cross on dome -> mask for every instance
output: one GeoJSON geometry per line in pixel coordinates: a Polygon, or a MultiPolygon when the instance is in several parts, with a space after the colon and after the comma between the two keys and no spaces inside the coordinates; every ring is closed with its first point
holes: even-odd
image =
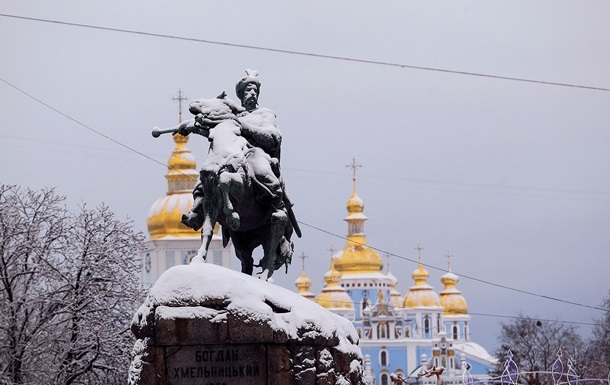
{"type": "Polygon", "coordinates": [[[421,243],[418,243],[418,246],[414,249],[418,250],[418,263],[421,264],[421,251],[425,249],[421,246],[421,243]]]}
{"type": "Polygon", "coordinates": [[[303,251],[302,254],[298,257],[302,259],[302,270],[304,273],[305,269],[305,259],[309,257],[305,255],[303,251]]]}
{"type": "Polygon", "coordinates": [[[181,90],[179,88],[178,92],[178,96],[171,99],[178,102],[179,107],[179,123],[183,122],[182,121],[182,102],[187,100],[187,97],[183,94],[181,90]]]}
{"type": "Polygon", "coordinates": [[[357,163],[354,156],[351,163],[345,166],[352,169],[354,186],[354,190],[355,190],[356,184],[356,173],[357,169],[363,167],[363,165],[357,163]]]}
{"type": "Polygon", "coordinates": [[[448,260],[448,272],[451,272],[451,259],[454,255],[448,252],[446,256],[446,257],[448,260]]]}

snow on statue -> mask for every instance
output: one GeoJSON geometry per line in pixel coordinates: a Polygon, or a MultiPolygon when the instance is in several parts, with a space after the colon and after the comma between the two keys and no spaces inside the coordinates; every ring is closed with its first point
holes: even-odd
{"type": "Polygon", "coordinates": [[[274,271],[291,262],[293,247],[291,237],[294,231],[300,238],[301,233],[292,209],[292,204],[286,195],[284,183],[280,171],[280,151],[282,137],[273,111],[258,105],[261,84],[256,71],[246,70],[246,75],[236,84],[236,93],[241,102],[241,107],[227,97],[225,91],[215,99],[197,99],[190,104],[189,110],[195,117],[172,129],[152,131],[155,138],[164,133],[187,135],[193,133],[207,137],[210,142],[209,152],[201,170],[199,182],[193,191],[194,205],[190,212],[183,215],[182,222],[195,230],[202,228],[202,245],[193,262],[202,262],[206,257],[215,224],[221,223],[224,246],[231,239],[242,265],[242,272],[252,275],[254,266],[262,267],[261,278],[268,279],[274,271]],[[263,247],[263,256],[256,266],[252,256],[253,250],[259,246],[263,247]]]}

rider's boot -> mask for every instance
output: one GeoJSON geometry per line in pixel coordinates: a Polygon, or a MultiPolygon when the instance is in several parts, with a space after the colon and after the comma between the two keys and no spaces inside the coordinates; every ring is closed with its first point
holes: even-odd
{"type": "Polygon", "coordinates": [[[271,221],[274,222],[280,221],[285,222],[288,220],[288,216],[285,204],[284,204],[283,200],[275,199],[271,202],[273,210],[271,216],[271,221]]]}
{"type": "Polygon", "coordinates": [[[203,197],[197,197],[194,201],[193,205],[191,209],[188,213],[182,215],[181,219],[181,223],[190,228],[194,230],[199,230],[203,226],[204,218],[203,208],[202,205],[203,197]]]}

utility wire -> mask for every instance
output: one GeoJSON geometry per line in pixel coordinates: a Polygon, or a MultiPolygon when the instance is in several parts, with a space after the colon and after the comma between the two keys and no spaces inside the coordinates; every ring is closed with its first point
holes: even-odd
{"type": "MultiPolygon", "coordinates": [[[[108,140],[164,167],[168,167],[173,170],[187,176],[179,170],[174,169],[163,163],[131,147],[126,145],[115,139],[83,123],[23,90],[4,79],[0,76],[0,80],[14,89],[69,120],[108,140]]],[[[607,312],[607,309],[565,300],[553,297],[535,293],[515,288],[474,277],[460,274],[463,277],[477,282],[536,297],[563,303],[581,307],[593,309],[607,312]]],[[[444,271],[444,269],[431,265],[427,264],[399,255],[368,245],[364,243],[359,243],[361,245],[366,246],[376,251],[396,257],[414,263],[420,263],[424,266],[440,271],[444,271]]],[[[336,234],[324,229],[309,224],[301,221],[297,221],[298,223],[316,230],[344,240],[348,240],[346,237],[336,234]]],[[[355,244],[358,242],[352,240],[355,244]]]]}
{"type": "MultiPolygon", "coordinates": [[[[609,310],[603,308],[569,301],[554,297],[540,294],[499,284],[486,280],[467,275],[459,274],[462,277],[481,283],[500,288],[536,297],[563,303],[581,307],[593,309],[606,312],[609,310]]],[[[361,242],[350,240],[353,243],[368,247],[379,252],[411,262],[420,264],[429,268],[441,271],[445,271],[445,269],[441,268],[399,255],[387,251],[361,242]]],[[[348,240],[348,238],[318,227],[309,224],[298,220],[298,223],[324,233],[344,240],[348,240]]]]}
{"type": "Polygon", "coordinates": [[[0,13],[0,16],[10,18],[33,21],[63,25],[75,27],[84,28],[154,37],[209,44],[271,52],[275,53],[288,54],[303,56],[368,64],[400,68],[440,72],[461,75],[498,79],[521,82],[576,88],[609,92],[610,88],[546,81],[515,77],[488,74],[431,67],[363,59],[341,56],[274,48],[227,42],[165,34],[133,30],[101,26],[30,17],[0,13]]]}
{"type": "Polygon", "coordinates": [[[478,316],[498,318],[515,319],[519,319],[523,318],[532,321],[550,322],[557,323],[569,324],[589,326],[594,326],[597,324],[589,322],[571,321],[558,320],[548,319],[543,319],[531,317],[521,316],[513,316],[493,314],[477,313],[469,312],[468,315],[474,315],[478,316]]]}
{"type": "MultiPolygon", "coordinates": [[[[1,77],[0,76],[0,80],[9,86],[44,106],[73,122],[110,141],[120,146],[141,156],[165,167],[170,167],[169,166],[117,140],[85,124],[72,117],[56,108],[37,98],[31,94],[24,90],[23,90],[1,77]]],[[[186,175],[179,171],[180,170],[173,170],[181,173],[186,176],[186,175]]]]}
{"type": "MultiPolygon", "coordinates": [[[[397,176],[396,177],[360,174],[360,178],[364,178],[385,181],[394,181],[389,185],[411,189],[478,194],[505,195],[523,197],[535,197],[593,201],[598,202],[607,202],[610,198],[610,191],[597,191],[553,188],[531,187],[460,182],[455,182],[419,179],[397,176]],[[602,195],[599,199],[577,195],[602,195]],[[425,185],[427,186],[412,185],[412,183],[425,185]],[[433,187],[443,185],[449,187],[433,187]],[[513,192],[498,191],[499,189],[513,192]],[[456,187],[465,187],[462,190],[456,187]],[[555,194],[568,194],[563,196],[555,194]]],[[[10,140],[26,141],[30,144],[37,143],[71,147],[80,149],[85,148],[98,151],[107,151],[118,152],[125,151],[125,149],[110,148],[72,143],[44,140],[33,138],[0,134],[0,138],[6,138],[10,140]]],[[[317,175],[345,175],[338,172],[330,172],[326,171],[297,169],[288,167],[282,167],[283,172],[289,171],[304,172],[317,175]]],[[[51,148],[47,146],[41,148],[33,145],[23,145],[13,144],[12,146],[43,151],[58,152],[62,150],[51,148]]],[[[162,157],[165,155],[148,153],[151,156],[162,157]]],[[[82,152],[77,151],[76,154],[83,155],[82,152]]],[[[102,154],[97,158],[105,158],[102,154]]]]}
{"type": "MultiPolygon", "coordinates": [[[[610,196],[610,191],[579,190],[573,189],[554,188],[542,187],[531,187],[508,185],[497,185],[480,183],[464,182],[454,182],[437,180],[412,178],[399,175],[390,176],[382,175],[359,174],[359,178],[364,178],[382,180],[400,181],[416,183],[457,186],[479,188],[503,189],[518,190],[530,190],[538,192],[563,193],[574,194],[588,194],[605,195],[610,196]]],[[[310,169],[294,168],[289,168],[283,167],[282,170],[289,170],[298,172],[309,173],[332,176],[342,176],[345,174],[338,172],[314,170],[310,169]]]]}

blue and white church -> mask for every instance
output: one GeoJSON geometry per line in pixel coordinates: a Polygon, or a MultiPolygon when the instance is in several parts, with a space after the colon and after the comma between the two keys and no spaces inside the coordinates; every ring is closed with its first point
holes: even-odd
{"type": "Polygon", "coordinates": [[[413,284],[403,298],[396,288],[398,280],[388,268],[385,274],[382,258],[377,251],[367,246],[364,225],[367,218],[363,213],[365,204],[356,191],[356,180],[354,176],[354,189],[347,203],[347,218],[348,232],[346,245],[332,256],[329,271],[324,274],[325,286],[317,296],[310,291],[312,283],[304,270],[295,283],[299,293],[333,312],[349,319],[354,325],[360,337],[360,344],[365,360],[365,374],[368,384],[391,385],[393,378],[401,376],[407,379],[407,383],[422,385],[437,383],[436,377],[420,377],[421,371],[444,367],[442,377],[445,384],[462,384],[462,367],[468,367],[473,378],[484,381],[489,378],[488,371],[496,367],[497,361],[484,348],[471,340],[470,319],[466,300],[457,287],[459,277],[451,271],[450,262],[447,271],[440,279],[444,289],[438,294],[428,282],[430,275],[421,262],[421,246],[418,265],[411,275],[413,284]]]}

